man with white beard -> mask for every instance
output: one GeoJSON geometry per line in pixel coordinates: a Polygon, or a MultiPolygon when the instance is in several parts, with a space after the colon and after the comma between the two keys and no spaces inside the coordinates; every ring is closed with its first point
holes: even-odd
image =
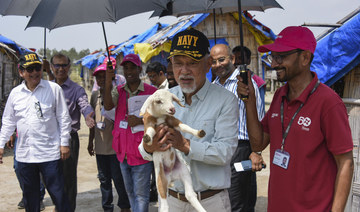
{"type": "MultiPolygon", "coordinates": [[[[139,149],[144,159],[151,160],[153,151],[163,151],[173,147],[180,151],[184,159],[191,169],[191,177],[194,189],[201,204],[206,211],[213,212],[223,211],[227,212],[231,211],[229,196],[227,189],[230,187],[231,172],[230,163],[232,156],[237,146],[238,120],[239,113],[236,96],[217,85],[212,84],[207,80],[206,75],[210,68],[212,60],[209,54],[209,42],[204,34],[193,29],[180,32],[173,37],[169,58],[173,65],[173,70],[175,78],[179,85],[169,90],[177,96],[185,107],[175,105],[176,112],[174,116],[191,127],[197,129],[201,129],[206,132],[206,136],[202,138],[197,138],[189,134],[183,134],[176,130],[165,126],[160,126],[155,135],[151,146],[143,143],[139,145],[139,149]]],[[[168,194],[169,211],[176,212],[180,212],[195,211],[184,195],[184,185],[179,181],[175,181],[169,189],[168,194]]]]}

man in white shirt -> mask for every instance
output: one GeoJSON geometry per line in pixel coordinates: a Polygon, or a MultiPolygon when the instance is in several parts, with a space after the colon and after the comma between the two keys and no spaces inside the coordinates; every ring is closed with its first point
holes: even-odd
{"type": "Polygon", "coordinates": [[[26,211],[40,211],[39,186],[41,172],[45,184],[48,191],[59,211],[70,211],[69,201],[63,189],[64,185],[62,170],[60,166],[60,158],[65,159],[69,157],[69,151],[68,142],[70,137],[71,125],[71,119],[69,115],[63,92],[60,86],[55,83],[47,81],[41,79],[42,75],[41,62],[36,54],[32,52],[23,54],[20,58],[19,65],[19,74],[24,79],[23,83],[13,89],[8,98],[5,108],[2,121],[2,127],[0,133],[0,164],[1,164],[4,151],[4,146],[16,128],[18,135],[16,151],[16,159],[18,162],[19,175],[23,183],[23,188],[24,202],[26,211]]]}

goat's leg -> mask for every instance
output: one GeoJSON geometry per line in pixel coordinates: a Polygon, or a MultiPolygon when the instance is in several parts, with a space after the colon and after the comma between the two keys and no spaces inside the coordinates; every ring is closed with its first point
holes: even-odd
{"type": "Polygon", "coordinates": [[[161,157],[154,158],[154,160],[155,176],[157,189],[159,196],[159,200],[160,204],[159,208],[159,212],[168,212],[169,210],[169,206],[167,200],[167,191],[168,181],[165,174],[164,170],[164,166],[161,161],[157,160],[161,157]]]}
{"type": "Polygon", "coordinates": [[[192,206],[199,212],[206,212],[206,211],[200,203],[194,190],[193,191],[191,176],[189,171],[185,165],[183,163],[181,169],[182,174],[181,179],[183,183],[185,191],[185,196],[192,206]]]}
{"type": "Polygon", "coordinates": [[[154,126],[151,126],[147,127],[145,134],[144,132],[143,140],[146,144],[150,146],[151,145],[152,145],[153,138],[156,132],[154,126]]]}
{"type": "Polygon", "coordinates": [[[175,127],[176,130],[184,132],[189,133],[199,138],[200,138],[204,137],[206,133],[205,132],[204,130],[196,130],[185,124],[181,123],[177,126],[179,127],[175,127]]]}

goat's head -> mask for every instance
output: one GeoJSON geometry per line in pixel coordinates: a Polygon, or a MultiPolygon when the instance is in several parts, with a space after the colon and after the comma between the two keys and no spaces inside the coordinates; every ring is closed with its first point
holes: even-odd
{"type": "Polygon", "coordinates": [[[180,100],[173,94],[167,90],[163,89],[160,89],[150,96],[147,99],[144,103],[140,111],[140,115],[144,115],[146,111],[152,115],[154,116],[169,115],[174,115],[175,111],[175,108],[172,102],[173,101],[177,102],[180,106],[184,107],[180,102],[180,100]]]}

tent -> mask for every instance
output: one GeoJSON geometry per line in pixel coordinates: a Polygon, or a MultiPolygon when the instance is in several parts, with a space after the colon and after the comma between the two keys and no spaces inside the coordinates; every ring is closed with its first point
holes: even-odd
{"type": "Polygon", "coordinates": [[[351,17],[340,27],[332,31],[323,37],[318,41],[316,50],[314,54],[314,59],[311,65],[311,70],[315,71],[318,75],[320,81],[329,86],[332,85],[355,67],[360,64],[360,13],[358,12],[357,14],[351,17]]]}

